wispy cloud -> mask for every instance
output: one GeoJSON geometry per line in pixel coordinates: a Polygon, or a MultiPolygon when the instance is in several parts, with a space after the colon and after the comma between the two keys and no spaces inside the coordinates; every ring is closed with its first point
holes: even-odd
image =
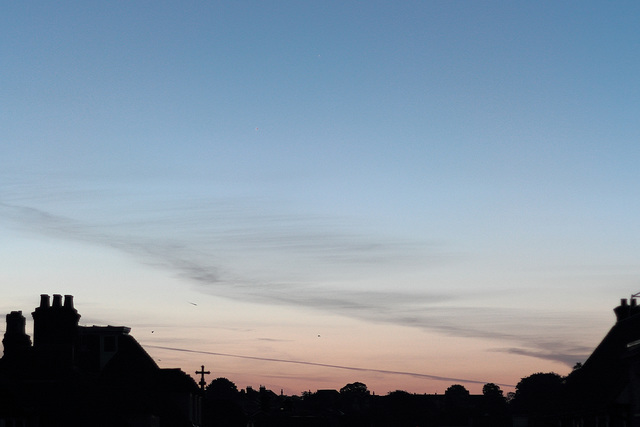
{"type": "Polygon", "coordinates": [[[261,337],[257,338],[258,341],[275,342],[291,342],[294,340],[284,339],[280,339],[265,337],[261,337]]]}
{"type": "Polygon", "coordinates": [[[525,356],[557,361],[565,364],[569,366],[573,366],[578,362],[583,362],[586,360],[586,356],[593,350],[584,346],[573,347],[557,343],[558,344],[556,348],[564,349],[566,351],[536,350],[530,350],[523,348],[503,348],[495,349],[495,351],[508,353],[525,356]]]}
{"type": "Polygon", "coordinates": [[[434,331],[454,336],[492,339],[509,343],[498,351],[562,362],[571,365],[586,358],[589,350],[575,342],[572,326],[559,316],[553,320],[553,313],[535,313],[520,309],[463,306],[464,297],[448,292],[417,292],[400,288],[376,289],[328,288],[319,270],[336,268],[339,274],[362,274],[362,265],[396,267],[400,264],[414,262],[420,252],[422,261],[442,262],[451,254],[436,251],[424,244],[377,239],[351,232],[343,233],[324,224],[319,225],[298,216],[267,214],[263,216],[229,207],[207,209],[206,205],[192,206],[185,212],[173,212],[176,207],[153,211],[149,216],[129,217],[122,220],[91,223],[31,206],[0,202],[0,218],[36,233],[110,247],[134,256],[143,262],[167,269],[201,285],[198,289],[209,294],[245,301],[275,305],[297,306],[341,315],[372,322],[394,324],[434,331]],[[294,276],[278,281],[271,277],[264,278],[238,271],[231,264],[221,261],[219,255],[228,251],[241,253],[245,258],[260,255],[304,262],[305,257],[316,258],[309,277],[294,276]],[[552,340],[547,330],[541,333],[533,326],[543,318],[555,325],[552,340]],[[352,264],[352,269],[337,269],[333,262],[352,264]]]}

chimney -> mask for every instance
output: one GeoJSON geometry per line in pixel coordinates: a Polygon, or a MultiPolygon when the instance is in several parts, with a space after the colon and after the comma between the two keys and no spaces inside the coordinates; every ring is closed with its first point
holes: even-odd
{"type": "Polygon", "coordinates": [[[62,307],[62,296],[59,294],[54,294],[53,297],[53,305],[51,305],[55,308],[59,308],[62,307]]]}
{"type": "Polygon", "coordinates": [[[34,351],[43,362],[48,363],[54,368],[63,368],[69,366],[73,363],[78,331],[78,325],[80,316],[73,306],[73,296],[65,294],[64,307],[61,294],[53,294],[53,304],[49,307],[49,295],[41,295],[41,305],[32,313],[34,321],[34,351]]]}
{"type": "Polygon", "coordinates": [[[2,341],[4,348],[4,352],[3,359],[25,360],[23,359],[31,347],[31,342],[30,338],[25,331],[25,326],[26,320],[21,311],[12,311],[11,313],[6,315],[6,331],[2,341]]]}
{"type": "Polygon", "coordinates": [[[6,333],[13,334],[25,334],[25,328],[26,320],[22,314],[22,311],[12,311],[11,313],[6,315],[7,326],[6,327],[6,333]]]}
{"type": "Polygon", "coordinates": [[[625,298],[621,299],[620,305],[618,307],[614,308],[614,312],[618,321],[620,321],[636,315],[640,313],[640,307],[637,303],[637,299],[633,297],[628,300],[625,298]]]}
{"type": "Polygon", "coordinates": [[[41,294],[40,306],[41,308],[45,308],[49,307],[50,303],[50,298],[48,294],[41,294]]]}
{"type": "Polygon", "coordinates": [[[71,295],[65,295],[64,298],[64,307],[68,309],[74,309],[73,298],[73,296],[71,295]]]}

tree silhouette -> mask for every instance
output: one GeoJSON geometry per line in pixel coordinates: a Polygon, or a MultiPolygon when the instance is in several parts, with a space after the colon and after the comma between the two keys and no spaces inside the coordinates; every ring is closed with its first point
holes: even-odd
{"type": "Polygon", "coordinates": [[[370,393],[365,384],[360,382],[355,382],[346,385],[340,389],[340,398],[342,410],[346,414],[344,419],[345,425],[355,426],[368,425],[367,415],[370,407],[370,393]]]}
{"type": "Polygon", "coordinates": [[[242,427],[246,426],[246,418],[240,404],[241,396],[235,384],[226,378],[215,378],[206,388],[205,393],[205,399],[203,407],[203,416],[204,426],[229,427],[242,427]]]}
{"type": "Polygon", "coordinates": [[[516,388],[516,392],[512,404],[515,411],[530,414],[532,417],[543,416],[554,413],[562,404],[561,400],[563,389],[563,377],[558,374],[553,372],[545,373],[540,372],[521,379],[516,388]]]}
{"type": "Polygon", "coordinates": [[[214,398],[234,398],[238,391],[236,384],[224,377],[213,379],[210,383],[206,388],[206,392],[207,396],[214,398]]]}
{"type": "Polygon", "coordinates": [[[448,425],[467,425],[469,417],[469,391],[463,386],[459,384],[455,384],[446,389],[444,396],[444,412],[448,425]]]}
{"type": "Polygon", "coordinates": [[[470,393],[465,387],[459,384],[455,384],[446,389],[445,394],[445,400],[455,405],[466,404],[470,393]]]}
{"type": "Polygon", "coordinates": [[[491,383],[487,383],[482,387],[483,397],[481,409],[482,410],[481,425],[494,427],[508,424],[507,409],[507,404],[503,392],[498,385],[491,383]]]}
{"type": "Polygon", "coordinates": [[[482,392],[485,397],[492,399],[504,399],[503,392],[498,385],[497,385],[493,383],[488,383],[483,386],[482,392]]]}
{"type": "Polygon", "coordinates": [[[350,383],[346,385],[340,389],[340,394],[344,395],[361,396],[369,396],[370,393],[365,384],[360,382],[353,382],[355,383],[350,383]]]}

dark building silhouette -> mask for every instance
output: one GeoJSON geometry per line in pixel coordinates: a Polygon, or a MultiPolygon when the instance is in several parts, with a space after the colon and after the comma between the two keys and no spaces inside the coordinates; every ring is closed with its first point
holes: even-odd
{"type": "Polygon", "coordinates": [[[42,427],[49,426],[131,426],[140,427],[197,426],[201,424],[200,414],[201,396],[199,388],[192,378],[179,369],[161,369],[142,347],[130,334],[130,328],[122,326],[79,326],[80,315],[74,307],[73,296],[55,294],[52,302],[47,294],[41,296],[40,305],[33,311],[34,328],[33,345],[25,330],[26,320],[21,311],[14,311],[7,315],[7,325],[3,341],[4,354],[0,362],[0,426],[42,427]]]}
{"type": "Polygon", "coordinates": [[[337,427],[349,426],[448,427],[535,427],[539,426],[572,427],[640,427],[640,308],[635,295],[615,308],[616,322],[588,359],[565,378],[555,373],[536,373],[521,380],[514,395],[507,401],[497,385],[490,383],[483,388],[483,395],[470,395],[463,386],[454,384],[442,395],[412,394],[399,390],[384,396],[372,395],[362,383],[350,383],[341,389],[303,393],[302,397],[278,395],[262,386],[256,391],[249,387],[241,391],[229,380],[220,377],[209,384],[204,395],[194,380],[180,369],[161,369],[124,326],[80,326],[72,296],[42,295],[39,306],[33,311],[34,327],[33,342],[25,330],[26,319],[20,310],[6,314],[6,330],[3,338],[4,354],[0,361],[0,427],[98,426],[105,427],[231,426],[235,427],[308,426],[337,427]],[[204,405],[204,423],[200,414],[204,405]]]}
{"type": "Polygon", "coordinates": [[[616,322],[583,365],[578,364],[566,378],[553,373],[538,373],[524,379],[519,383],[512,406],[514,417],[514,425],[532,427],[540,426],[577,427],[640,427],[640,308],[634,295],[630,300],[622,299],[620,305],[615,308],[616,322]],[[524,380],[528,380],[527,393],[524,392],[524,380]]]}
{"type": "Polygon", "coordinates": [[[582,426],[611,426],[640,427],[640,308],[634,295],[630,300],[622,299],[620,305],[614,309],[617,321],[583,365],[575,369],[566,379],[566,395],[564,425],[571,425],[578,422],[582,426]]]}

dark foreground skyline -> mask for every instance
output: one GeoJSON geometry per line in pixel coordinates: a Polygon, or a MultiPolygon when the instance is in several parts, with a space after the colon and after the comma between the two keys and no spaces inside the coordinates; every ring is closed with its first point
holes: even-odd
{"type": "Polygon", "coordinates": [[[435,426],[517,426],[524,422],[539,425],[571,426],[578,421],[596,425],[636,427],[640,411],[640,402],[636,398],[640,389],[640,310],[636,298],[625,299],[615,308],[616,322],[585,363],[578,363],[570,374],[564,377],[556,373],[534,373],[521,379],[513,392],[506,393],[495,383],[484,383],[481,394],[472,394],[461,384],[451,384],[443,394],[419,394],[398,390],[377,397],[363,382],[348,383],[339,390],[307,391],[298,396],[288,396],[260,386],[258,390],[249,387],[239,390],[233,381],[220,377],[207,382],[204,376],[213,374],[203,366],[194,373],[200,376],[199,387],[191,376],[179,369],[161,369],[124,326],[79,326],[80,317],[71,295],[43,295],[32,315],[34,322],[33,344],[25,329],[26,319],[20,310],[13,311],[6,316],[6,329],[3,340],[4,353],[0,363],[0,422],[30,427],[95,425],[109,427],[118,425],[153,426],[274,426],[278,425],[359,426],[408,425],[435,426]]]}

